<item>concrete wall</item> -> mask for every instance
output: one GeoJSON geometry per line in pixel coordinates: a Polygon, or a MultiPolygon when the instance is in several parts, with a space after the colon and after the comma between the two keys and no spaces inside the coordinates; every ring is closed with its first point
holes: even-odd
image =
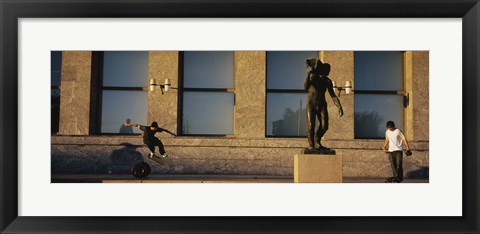
{"type": "Polygon", "coordinates": [[[92,59],[92,52],[62,52],[62,61],[60,95],[60,111],[59,134],[70,135],[89,135],[90,97],[90,90],[92,59]]]}
{"type": "Polygon", "coordinates": [[[429,52],[427,51],[418,52],[414,51],[412,54],[412,96],[411,94],[413,113],[413,130],[414,128],[413,137],[414,141],[429,141],[429,72],[429,52]]]}
{"type": "MultiPolygon", "coordinates": [[[[340,119],[338,110],[331,98],[327,97],[327,101],[330,125],[329,130],[324,137],[326,139],[354,139],[354,95],[345,95],[345,91],[342,91],[339,98],[343,108],[344,114],[340,119]]],[[[324,62],[331,64],[331,71],[329,76],[331,80],[336,82],[339,85],[344,86],[346,81],[354,82],[354,55],[353,51],[324,51],[324,62]]],[[[335,90],[337,97],[339,93],[335,90]]]]}
{"type": "Polygon", "coordinates": [[[263,138],[265,135],[265,112],[266,90],[266,53],[259,51],[239,51],[235,53],[235,93],[236,97],[235,110],[235,136],[241,138],[263,138]]]}
{"type": "MultiPolygon", "coordinates": [[[[151,162],[153,173],[211,174],[293,175],[293,156],[309,145],[304,138],[265,138],[266,58],[266,51],[236,51],[235,56],[235,127],[234,136],[222,137],[171,137],[167,134],[157,134],[162,140],[169,155],[170,166],[160,166],[151,162]]],[[[91,54],[87,52],[64,52],[63,58],[61,95],[60,134],[52,136],[52,173],[129,173],[131,166],[140,161],[149,161],[145,157],[149,150],[143,146],[140,136],[88,136],[89,95],[90,69],[91,54]]],[[[325,145],[334,149],[343,156],[343,171],[345,176],[386,177],[391,176],[391,170],[387,156],[382,151],[383,140],[354,140],[354,95],[342,93],[340,97],[345,115],[339,119],[337,109],[329,97],[330,128],[324,138],[325,145]]],[[[412,157],[405,157],[404,165],[405,177],[428,176],[429,159],[428,134],[428,52],[407,52],[405,69],[410,69],[405,76],[406,90],[411,99],[409,107],[405,110],[406,128],[414,153],[412,157]]],[[[159,89],[148,94],[148,121],[157,121],[166,128],[173,131],[177,131],[178,95],[178,90],[172,90],[162,95],[159,89]]],[[[155,78],[159,84],[167,78],[171,79],[173,87],[178,87],[180,53],[173,51],[151,51],[149,55],[149,79],[155,78]]],[[[354,81],[353,51],[323,51],[320,57],[332,66],[330,77],[339,84],[344,84],[347,80],[354,81]]]]}
{"type": "MultiPolygon", "coordinates": [[[[178,89],[172,89],[162,95],[160,87],[157,87],[155,91],[148,93],[148,109],[147,122],[157,121],[162,127],[173,132],[177,132],[178,94],[178,89]]],[[[170,79],[173,87],[178,88],[178,69],[179,53],[175,51],[152,51],[154,52],[149,52],[148,59],[149,64],[148,79],[155,79],[158,84],[163,84],[166,79],[170,79]]],[[[171,135],[167,135],[164,137],[168,137],[171,135]]]]}
{"type": "MultiPolygon", "coordinates": [[[[129,173],[130,168],[137,162],[146,161],[151,165],[154,173],[191,174],[244,174],[267,175],[293,175],[293,157],[308,145],[305,139],[297,138],[271,138],[255,139],[196,137],[188,137],[166,138],[162,140],[169,155],[169,166],[161,166],[145,158],[149,150],[143,145],[140,137],[130,136],[80,136],[76,137],[66,136],[54,136],[52,140],[52,172],[56,174],[69,173],[108,173],[108,169],[115,173],[129,173]]],[[[325,144],[335,148],[338,154],[342,154],[344,176],[383,177],[391,176],[391,170],[387,155],[380,150],[384,140],[326,140],[325,144]]],[[[429,162],[428,151],[428,143],[423,142],[411,142],[414,149],[412,157],[405,157],[404,164],[405,176],[427,176],[429,162]]],[[[166,135],[161,133],[160,138],[166,135]]]]}

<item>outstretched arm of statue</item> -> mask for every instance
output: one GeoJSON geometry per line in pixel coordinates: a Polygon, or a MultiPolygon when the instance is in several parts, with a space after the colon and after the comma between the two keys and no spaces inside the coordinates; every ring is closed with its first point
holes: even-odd
{"type": "Polygon", "coordinates": [[[337,107],[338,108],[340,117],[344,116],[343,115],[343,109],[340,100],[336,95],[334,91],[332,82],[330,81],[328,84],[328,91],[334,103],[337,107]]]}

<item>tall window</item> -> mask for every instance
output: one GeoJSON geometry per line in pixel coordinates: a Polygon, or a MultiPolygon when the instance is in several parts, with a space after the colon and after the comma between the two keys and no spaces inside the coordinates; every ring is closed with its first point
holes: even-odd
{"type": "Polygon", "coordinates": [[[129,122],[133,123],[146,124],[147,118],[147,91],[143,89],[148,85],[148,52],[144,51],[114,51],[110,52],[104,52],[103,67],[102,105],[101,118],[101,133],[132,134],[141,133],[140,129],[121,126],[125,122],[129,122]]]}
{"type": "Polygon", "coordinates": [[[306,77],[306,65],[305,60],[308,58],[318,58],[318,52],[314,51],[274,51],[272,52],[267,52],[267,86],[266,127],[266,136],[294,137],[301,136],[306,136],[306,107],[307,91],[304,90],[304,81],[306,77]]]}
{"type": "Polygon", "coordinates": [[[387,51],[363,52],[354,52],[354,77],[355,81],[354,112],[354,122],[355,138],[385,138],[386,122],[390,120],[394,121],[397,128],[403,130],[404,124],[404,118],[403,113],[404,109],[404,75],[403,52],[393,51],[387,51]]]}
{"type": "Polygon", "coordinates": [[[234,133],[234,103],[235,99],[234,92],[234,52],[228,51],[191,51],[183,53],[183,90],[182,127],[181,131],[183,135],[228,135],[234,133]]]}
{"type": "Polygon", "coordinates": [[[62,55],[62,51],[52,51],[51,54],[51,133],[54,134],[59,131],[59,123],[60,101],[60,91],[61,77],[62,55]]]}

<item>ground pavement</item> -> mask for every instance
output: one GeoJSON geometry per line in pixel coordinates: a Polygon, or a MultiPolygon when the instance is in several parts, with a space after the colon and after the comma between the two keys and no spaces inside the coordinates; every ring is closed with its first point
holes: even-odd
{"type": "MultiPolygon", "coordinates": [[[[143,179],[139,179],[129,175],[108,174],[106,175],[52,175],[52,183],[293,183],[293,176],[288,176],[246,175],[175,175],[153,174],[143,179]]],[[[373,177],[343,177],[343,183],[384,183],[385,178],[373,177]]],[[[429,178],[405,178],[403,183],[429,183],[429,178]]]]}

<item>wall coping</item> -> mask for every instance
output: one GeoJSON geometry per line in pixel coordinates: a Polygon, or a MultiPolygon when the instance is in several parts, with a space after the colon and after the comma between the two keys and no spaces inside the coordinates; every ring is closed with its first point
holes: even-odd
{"type": "MultiPolygon", "coordinates": [[[[304,148],[308,146],[306,138],[276,138],[272,137],[262,138],[245,138],[223,137],[196,137],[189,136],[165,137],[159,136],[165,146],[176,147],[230,147],[253,148],[304,148]]],[[[75,136],[66,135],[53,135],[51,138],[51,145],[102,145],[119,146],[127,143],[136,146],[144,146],[141,136],[136,135],[132,136],[118,135],[75,136]]],[[[356,139],[354,140],[323,140],[324,145],[331,148],[338,149],[376,150],[382,149],[384,140],[380,139],[356,139]]],[[[418,151],[429,151],[429,141],[414,141],[409,143],[412,149],[418,151]]]]}

